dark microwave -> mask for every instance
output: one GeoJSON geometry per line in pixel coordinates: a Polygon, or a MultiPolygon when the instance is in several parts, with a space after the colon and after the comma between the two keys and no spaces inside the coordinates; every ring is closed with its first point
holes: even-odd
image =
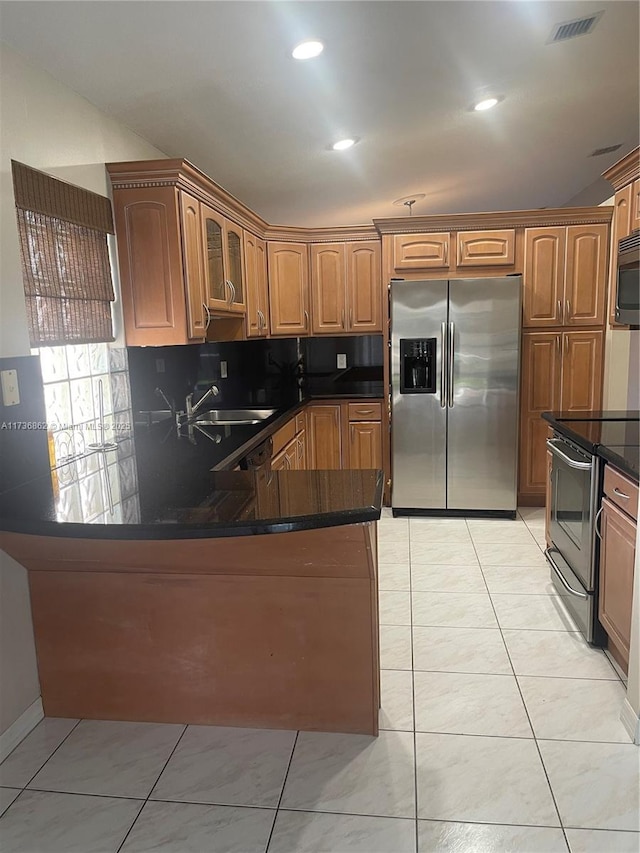
{"type": "Polygon", "coordinates": [[[619,241],[618,248],[618,268],[616,288],[615,315],[616,322],[636,326],[640,325],[640,230],[636,230],[629,236],[619,241]]]}

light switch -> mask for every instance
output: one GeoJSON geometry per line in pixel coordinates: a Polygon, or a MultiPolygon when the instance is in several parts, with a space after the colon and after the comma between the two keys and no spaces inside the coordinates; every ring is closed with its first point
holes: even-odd
{"type": "Polygon", "coordinates": [[[337,356],[337,369],[345,369],[347,366],[347,355],[339,353],[337,356]]]}
{"type": "Polygon", "coordinates": [[[4,406],[11,406],[18,405],[20,401],[17,370],[5,370],[0,372],[2,393],[2,397],[4,406]]]}

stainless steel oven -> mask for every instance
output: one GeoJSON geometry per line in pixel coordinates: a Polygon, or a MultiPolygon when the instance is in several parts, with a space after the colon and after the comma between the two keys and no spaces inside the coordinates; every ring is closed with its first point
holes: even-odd
{"type": "Polygon", "coordinates": [[[595,527],[600,478],[600,460],[595,454],[590,453],[560,434],[556,433],[546,443],[552,454],[551,479],[550,534],[552,544],[544,553],[550,565],[552,581],[575,621],[589,642],[600,642],[602,634],[597,618],[597,571],[598,547],[595,527]]]}

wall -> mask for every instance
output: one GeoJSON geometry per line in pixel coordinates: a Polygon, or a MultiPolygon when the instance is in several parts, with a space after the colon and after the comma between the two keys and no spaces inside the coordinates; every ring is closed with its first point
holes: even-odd
{"type": "MultiPolygon", "coordinates": [[[[27,330],[12,184],[10,160],[14,159],[101,194],[109,195],[109,188],[104,163],[110,161],[159,158],[166,155],[126,128],[99,111],[88,102],[44,72],[25,62],[20,55],[0,43],[0,75],[2,79],[2,95],[0,102],[0,357],[28,355],[30,350],[27,330]]],[[[4,732],[40,695],[34,651],[26,571],[0,551],[0,621],[2,625],[2,641],[0,709],[0,732],[4,732]]],[[[115,305],[116,331],[121,334],[122,327],[120,309],[115,305]]]]}

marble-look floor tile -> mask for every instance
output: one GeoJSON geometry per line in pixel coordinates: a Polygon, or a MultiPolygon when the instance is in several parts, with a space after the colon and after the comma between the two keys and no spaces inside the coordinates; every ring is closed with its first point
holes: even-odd
{"type": "Polygon", "coordinates": [[[529,738],[533,737],[515,677],[506,675],[497,675],[439,672],[414,672],[416,731],[445,733],[529,738]]]}
{"type": "Polygon", "coordinates": [[[633,744],[590,743],[546,740],[539,740],[539,745],[543,760],[564,826],[579,828],[628,830],[638,831],[640,827],[640,786],[638,748],[633,744]]]}
{"type": "Polygon", "coordinates": [[[202,853],[206,851],[225,853],[264,853],[275,816],[274,810],[148,801],[145,805],[140,815],[122,848],[121,853],[202,853]]]}
{"type": "Polygon", "coordinates": [[[414,592],[412,596],[412,604],[413,624],[417,626],[434,626],[484,628],[494,628],[498,627],[489,595],[485,592],[474,593],[426,592],[414,592]]]}
{"type": "Polygon", "coordinates": [[[483,565],[482,570],[490,595],[495,593],[520,594],[556,594],[556,590],[551,581],[548,565],[528,566],[487,566],[483,565]]]}
{"type": "Polygon", "coordinates": [[[408,563],[409,557],[409,540],[392,540],[388,541],[383,539],[378,542],[378,560],[380,564],[404,564],[408,563]]]}
{"type": "Polygon", "coordinates": [[[232,805],[276,807],[295,740],[295,732],[208,726],[189,726],[177,749],[171,758],[152,792],[151,799],[232,805]]]}
{"type": "Polygon", "coordinates": [[[439,627],[414,627],[413,632],[414,670],[501,674],[513,674],[501,633],[498,629],[456,628],[439,627]]]}
{"type": "Polygon", "coordinates": [[[335,853],[339,851],[347,853],[415,853],[415,824],[413,820],[355,815],[345,815],[279,810],[267,853],[335,853]]]}
{"type": "Polygon", "coordinates": [[[471,544],[470,534],[465,519],[432,519],[416,520],[412,519],[410,526],[411,544],[424,543],[435,543],[454,544],[458,543],[471,544]]]}
{"type": "Polygon", "coordinates": [[[481,566],[496,566],[519,567],[536,567],[549,568],[546,559],[533,539],[528,544],[507,543],[492,543],[475,541],[475,546],[481,566]]]}
{"type": "Polygon", "coordinates": [[[136,817],[142,805],[140,801],[102,797],[25,790],[0,819],[0,836],[2,853],[116,853],[126,834],[136,817]]]}
{"type": "Polygon", "coordinates": [[[471,543],[459,542],[454,535],[450,543],[437,543],[427,540],[415,542],[412,538],[411,545],[411,563],[445,565],[478,565],[476,551],[471,543]]]}
{"type": "Polygon", "coordinates": [[[378,567],[378,582],[379,590],[392,590],[409,591],[411,588],[410,571],[408,562],[400,564],[387,564],[381,563],[378,567]]]}
{"type": "Polygon", "coordinates": [[[379,593],[379,621],[381,625],[411,625],[411,592],[382,590],[379,593]]]}
{"type": "Polygon", "coordinates": [[[516,675],[617,680],[617,676],[602,651],[588,645],[581,634],[576,632],[516,630],[503,630],[503,634],[516,675]]]}
{"type": "Polygon", "coordinates": [[[532,534],[522,521],[469,520],[469,530],[474,543],[491,544],[497,544],[510,543],[531,546],[533,542],[532,534]]]}
{"type": "Polygon", "coordinates": [[[567,853],[567,848],[561,828],[493,825],[487,824],[418,820],[418,853],[497,853],[567,853]]]}
{"type": "Polygon", "coordinates": [[[0,787],[0,815],[2,815],[20,793],[21,789],[0,787]]]}
{"type": "Polygon", "coordinates": [[[640,832],[629,832],[606,830],[565,829],[571,853],[637,853],[640,848],[640,832]]]}
{"type": "Polygon", "coordinates": [[[412,561],[411,574],[412,590],[428,592],[451,592],[482,593],[488,591],[481,571],[477,564],[468,566],[444,566],[432,564],[422,564],[412,561]]]}
{"type": "Polygon", "coordinates": [[[381,706],[379,714],[379,725],[381,729],[413,731],[413,675],[412,671],[390,670],[381,670],[381,706]]]}
{"type": "Polygon", "coordinates": [[[382,669],[412,670],[412,639],[410,626],[395,626],[381,625],[379,634],[380,650],[380,665],[382,669]]]}
{"type": "Polygon", "coordinates": [[[518,507],[518,515],[527,523],[532,523],[536,522],[544,524],[545,520],[545,507],[518,507]]]}
{"type": "Polygon", "coordinates": [[[478,737],[460,735],[416,733],[418,800],[418,817],[430,819],[546,826],[560,826],[551,794],[534,741],[514,738],[478,737]]]}
{"type": "Polygon", "coordinates": [[[149,794],[164,765],[184,730],[183,725],[83,720],[78,725],[30,783],[28,787],[41,790],[144,798],[149,794]]]}
{"type": "Polygon", "coordinates": [[[38,771],[77,724],[79,720],[62,718],[44,718],[10,754],[0,766],[0,785],[24,787],[38,771]]]}
{"type": "Polygon", "coordinates": [[[377,738],[361,735],[301,732],[298,737],[280,806],[286,809],[333,812],[379,816],[415,817],[415,777],[413,733],[382,730],[377,738]]]}
{"type": "Polygon", "coordinates": [[[577,631],[577,627],[564,605],[561,597],[557,595],[528,595],[493,593],[491,597],[500,627],[507,629],[552,630],[559,631],[577,631]]]}
{"type": "Polygon", "coordinates": [[[391,519],[381,518],[378,524],[378,535],[379,541],[408,541],[409,537],[409,526],[408,519],[391,519]]]}
{"type": "Polygon", "coordinates": [[[626,692],[618,681],[592,680],[572,678],[552,678],[519,676],[518,681],[537,738],[547,739],[630,743],[630,738],[620,719],[620,713],[626,692]]]}

